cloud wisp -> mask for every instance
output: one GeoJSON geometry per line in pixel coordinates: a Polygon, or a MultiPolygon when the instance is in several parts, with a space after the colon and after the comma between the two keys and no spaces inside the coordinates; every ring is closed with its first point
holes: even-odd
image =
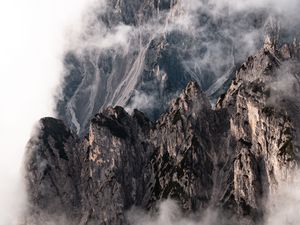
{"type": "MultiPolygon", "coordinates": [[[[167,49],[168,54],[176,55],[183,72],[190,79],[196,80],[210,93],[214,93],[231,74],[236,64],[255,52],[262,44],[264,28],[269,18],[274,16],[282,18],[282,28],[297,32],[299,1],[295,0],[281,1],[265,0],[261,1],[215,0],[203,1],[199,0],[181,1],[171,12],[161,11],[153,18],[137,24],[123,22],[116,19],[112,24],[107,25],[99,16],[111,9],[106,1],[63,0],[30,1],[12,0],[1,3],[0,12],[0,23],[2,30],[0,45],[1,81],[0,95],[2,104],[0,120],[0,142],[1,160],[0,179],[2,184],[0,188],[0,223],[6,225],[13,224],[12,220],[21,210],[26,201],[26,196],[22,184],[20,168],[22,164],[25,145],[30,136],[33,124],[42,116],[55,116],[57,112],[53,109],[56,103],[53,94],[59,84],[65,86],[73,79],[61,81],[60,73],[65,73],[68,78],[73,77],[75,72],[80,80],[75,89],[66,100],[66,115],[70,115],[73,124],[77,130],[86,125],[92,115],[102,107],[111,104],[126,105],[132,93],[136,93],[130,106],[148,110],[157,103],[153,100],[166,93],[160,89],[153,96],[136,88],[146,71],[163,71],[163,79],[158,75],[155,82],[165,88],[166,80],[179,79],[172,77],[171,65],[163,62],[158,66],[166,68],[146,67],[152,64],[147,61],[149,46],[161,37],[168,45],[157,46],[157,49],[167,49]],[[76,60],[66,64],[66,56],[75,55],[76,60]]],[[[64,91],[57,98],[66,98],[64,91]]]]}
{"type": "MultiPolygon", "coordinates": [[[[128,222],[132,225],[213,225],[220,224],[220,214],[215,210],[209,210],[211,209],[206,210],[199,215],[193,214],[188,215],[184,215],[176,201],[168,199],[164,201],[159,204],[157,212],[150,214],[138,209],[133,209],[127,213],[128,222]]],[[[225,219],[223,222],[225,223],[225,219]]]]}
{"type": "Polygon", "coordinates": [[[180,0],[173,4],[170,10],[158,10],[149,8],[153,15],[140,14],[132,15],[132,10],[141,11],[133,1],[126,2],[127,6],[121,1],[108,2],[99,0],[97,7],[90,8],[81,23],[76,29],[69,33],[64,75],[61,90],[61,94],[57,96],[58,100],[57,109],[59,115],[68,121],[68,117],[72,118],[69,125],[80,133],[84,132],[91,117],[100,110],[110,105],[138,105],[133,98],[135,91],[150,97],[148,106],[139,108],[150,114],[167,103],[189,80],[196,80],[212,99],[217,97],[228,79],[232,77],[237,66],[263,46],[263,42],[266,25],[275,17],[281,20],[283,28],[295,31],[298,24],[298,16],[296,12],[299,3],[294,0],[290,0],[286,2],[265,0],[261,1],[217,0],[192,0],[186,1],[180,0]],[[162,80],[158,79],[156,73],[159,69],[164,71],[166,79],[162,80]],[[164,86],[169,92],[148,88],[152,85],[164,86]],[[152,93],[159,102],[154,103],[151,98],[152,93]]]}

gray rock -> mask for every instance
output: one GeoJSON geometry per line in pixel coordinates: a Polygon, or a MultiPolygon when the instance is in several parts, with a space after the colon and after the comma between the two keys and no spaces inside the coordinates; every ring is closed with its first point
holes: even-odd
{"type": "MultiPolygon", "coordinates": [[[[176,21],[186,11],[184,1],[166,0],[113,0],[108,2],[105,12],[99,12],[85,30],[84,35],[92,33],[92,40],[97,40],[103,36],[112,36],[121,24],[131,28],[126,40],[128,45],[125,49],[114,46],[102,49],[85,42],[77,46],[81,51],[68,51],[65,57],[65,74],[61,92],[56,107],[60,118],[74,131],[83,136],[87,134],[91,118],[97,113],[110,106],[134,107],[142,111],[153,120],[157,120],[161,114],[167,110],[168,104],[187,84],[191,80],[195,80],[213,102],[226,91],[237,67],[249,56],[250,46],[244,46],[246,42],[241,34],[252,34],[254,30],[262,35],[257,39],[263,39],[263,29],[269,14],[261,9],[254,13],[247,10],[240,12],[231,12],[229,16],[226,9],[220,14],[215,14],[207,11],[211,6],[209,1],[203,1],[204,7],[195,8],[196,12],[192,13],[191,18],[192,24],[185,28],[176,23],[172,25],[172,21],[176,21]],[[146,104],[139,104],[140,95],[151,100],[146,104]],[[102,34],[98,34],[96,30],[101,30],[102,34]]],[[[251,46],[251,50],[262,48],[262,40],[258,40],[251,46]]],[[[269,37],[278,33],[270,31],[269,37]]]]}
{"type": "Polygon", "coordinates": [[[135,205],[146,210],[155,211],[156,203],[169,198],[177,200],[186,214],[209,208],[215,208],[221,211],[226,218],[219,224],[256,224],[264,220],[264,203],[270,192],[276,191],[278,183],[291,177],[299,159],[299,115],[298,111],[299,87],[297,71],[299,71],[298,59],[289,53],[285,44],[281,49],[275,45],[275,52],[265,47],[240,67],[227,92],[219,98],[215,108],[212,108],[207,97],[196,82],[190,82],[178,97],[172,101],[167,111],[155,122],[151,122],[142,112],[135,110],[131,116],[121,107],[110,107],[95,115],[90,122],[88,135],[81,140],[69,131],[60,120],[49,118],[42,119],[40,134],[29,142],[26,162],[28,191],[31,208],[27,217],[28,224],[40,225],[51,218],[63,217],[71,224],[89,225],[96,224],[120,225],[129,223],[125,213],[135,205]],[[281,89],[276,86],[278,82],[287,79],[287,75],[292,77],[292,87],[295,92],[291,95],[288,88],[281,89]]]}

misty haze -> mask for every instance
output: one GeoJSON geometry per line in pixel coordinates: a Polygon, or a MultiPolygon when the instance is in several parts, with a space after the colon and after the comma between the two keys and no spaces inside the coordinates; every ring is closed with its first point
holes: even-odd
{"type": "Polygon", "coordinates": [[[0,225],[299,225],[300,217],[300,50],[300,0],[54,0],[9,0],[0,4],[0,23],[2,30],[0,40],[1,96],[0,127],[0,225]]]}

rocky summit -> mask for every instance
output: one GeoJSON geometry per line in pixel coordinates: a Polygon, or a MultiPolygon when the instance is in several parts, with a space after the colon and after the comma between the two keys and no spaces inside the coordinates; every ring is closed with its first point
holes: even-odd
{"type": "Polygon", "coordinates": [[[148,119],[143,112],[135,110],[130,115],[121,106],[109,107],[94,116],[90,122],[88,134],[82,138],[73,133],[62,121],[52,118],[41,118],[39,135],[29,140],[26,163],[26,177],[30,206],[25,221],[26,225],[41,225],[51,221],[55,224],[102,225],[126,225],[131,223],[127,213],[133,206],[155,214],[157,204],[165,199],[175,199],[185,215],[201,212],[209,208],[220,211],[220,220],[217,224],[228,224],[250,225],[263,223],[266,214],[265,203],[269,195],[277,190],[279,184],[292,178],[299,159],[299,92],[300,88],[299,75],[298,44],[284,44],[280,46],[270,43],[268,38],[263,49],[243,63],[237,71],[227,92],[219,98],[216,105],[212,106],[208,98],[196,82],[191,81],[176,99],[171,101],[167,111],[154,122],[148,119]]]}

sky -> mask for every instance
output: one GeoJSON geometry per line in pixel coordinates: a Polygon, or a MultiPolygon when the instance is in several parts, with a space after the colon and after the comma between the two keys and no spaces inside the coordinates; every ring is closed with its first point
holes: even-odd
{"type": "Polygon", "coordinates": [[[68,32],[76,28],[80,23],[81,16],[90,3],[91,5],[94,0],[2,0],[0,3],[0,26],[1,30],[0,39],[0,147],[0,225],[10,224],[16,213],[21,209],[21,205],[24,201],[24,192],[20,178],[22,175],[21,170],[24,154],[24,148],[33,130],[33,126],[41,117],[54,115],[54,101],[53,97],[61,78],[62,64],[62,59],[65,43],[67,39],[68,32]]]}

